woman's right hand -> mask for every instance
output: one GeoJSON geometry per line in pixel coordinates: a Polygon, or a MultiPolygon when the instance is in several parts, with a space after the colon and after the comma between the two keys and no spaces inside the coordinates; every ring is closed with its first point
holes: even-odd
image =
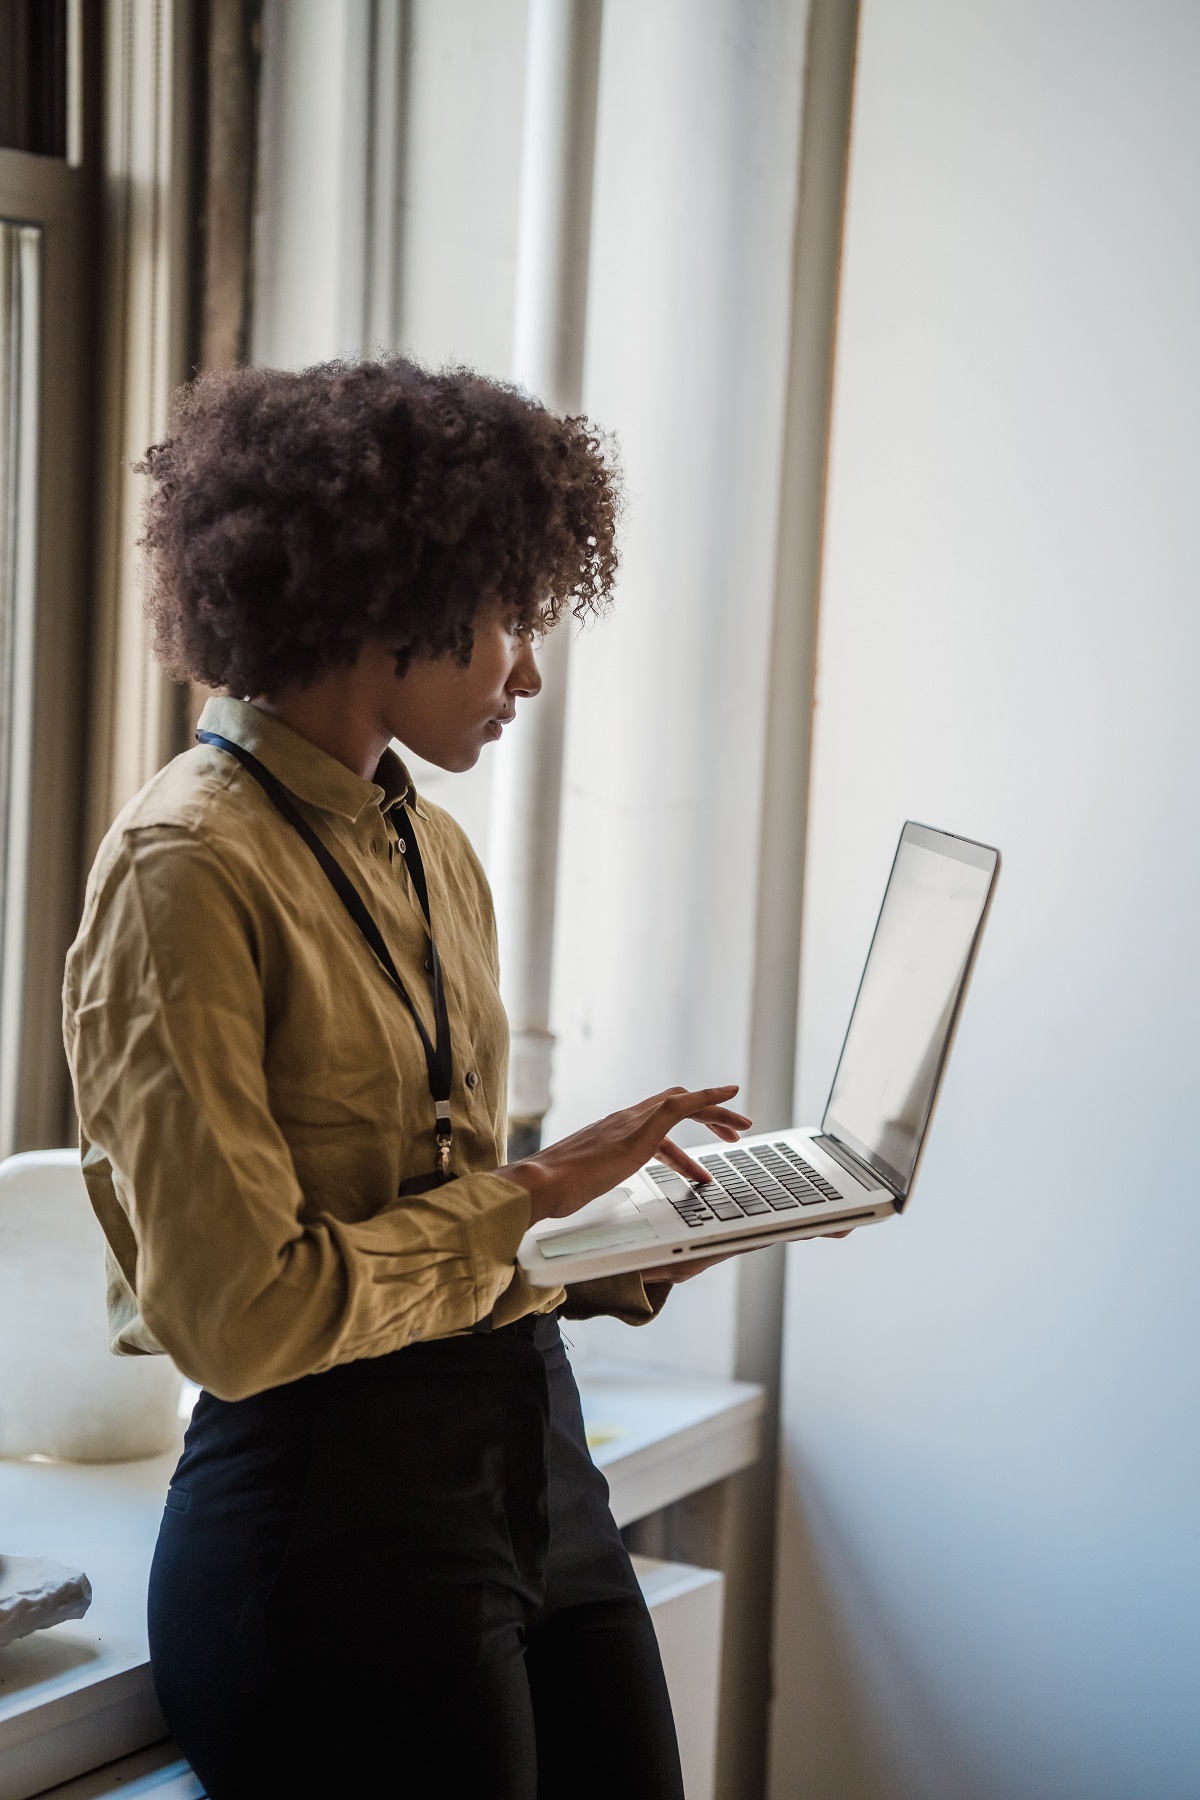
{"type": "Polygon", "coordinates": [[[724,1142],[734,1142],[753,1122],[724,1105],[738,1092],[736,1084],[693,1091],[675,1087],[605,1118],[497,1172],[527,1190],[531,1197],[531,1224],[550,1217],[565,1217],[614,1187],[655,1157],[692,1181],[707,1182],[710,1174],[670,1140],[669,1133],[687,1118],[702,1122],[724,1142]]]}

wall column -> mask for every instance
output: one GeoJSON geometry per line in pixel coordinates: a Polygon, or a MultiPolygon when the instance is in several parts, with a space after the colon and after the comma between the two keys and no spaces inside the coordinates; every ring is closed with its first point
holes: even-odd
{"type": "MultiPolygon", "coordinates": [[[[533,0],[529,10],[524,128],[514,316],[513,378],[555,411],[571,414],[581,410],[602,0],[533,0]]],[[[543,1119],[550,1105],[553,1041],[549,1021],[570,621],[566,620],[545,640],[539,656],[544,685],[537,705],[523,710],[497,754],[493,799],[492,880],[500,942],[503,995],[512,1030],[509,1094],[509,1149],[517,1157],[539,1146],[543,1119]]]]}

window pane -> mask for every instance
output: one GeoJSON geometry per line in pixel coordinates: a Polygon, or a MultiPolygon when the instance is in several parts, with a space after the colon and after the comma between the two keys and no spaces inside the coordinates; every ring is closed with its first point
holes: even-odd
{"type": "Polygon", "coordinates": [[[0,221],[0,1157],[13,1148],[20,1034],[31,793],[30,755],[33,696],[36,584],[41,232],[38,228],[0,221]]]}
{"type": "Polygon", "coordinates": [[[0,147],[64,158],[67,150],[67,69],[68,15],[67,0],[0,0],[0,147]]]}

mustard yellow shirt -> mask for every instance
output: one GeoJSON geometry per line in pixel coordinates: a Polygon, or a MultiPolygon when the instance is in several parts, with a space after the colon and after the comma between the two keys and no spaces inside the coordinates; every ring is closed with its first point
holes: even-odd
{"type": "MultiPolygon", "coordinates": [[[[463,832],[446,813],[417,796],[402,762],[389,750],[369,783],[249,703],[223,697],[207,703],[201,725],[250,749],[290,791],[364,898],[433,1037],[426,922],[399,848],[395,812],[402,801],[414,817],[444,973],[454,1058],[452,1183],[401,1198],[399,1184],[435,1168],[434,1112],[423,1053],[413,1022],[303,841],[230,754],[202,745],[176,758],[120,813],[98,852],[64,983],[64,1031],[80,1122],[84,1178],[107,1240],[110,1343],[118,1353],[168,1352],[187,1376],[229,1400],[339,1364],[469,1329],[490,1314],[497,1326],[564,1303],[564,1291],[531,1288],[513,1260],[531,1215],[528,1193],[495,1171],[505,1161],[508,1028],[499,993],[494,917],[486,878],[463,832]]],[[[639,1323],[658,1310],[636,1275],[571,1289],[570,1313],[609,1311],[639,1323]]]]}

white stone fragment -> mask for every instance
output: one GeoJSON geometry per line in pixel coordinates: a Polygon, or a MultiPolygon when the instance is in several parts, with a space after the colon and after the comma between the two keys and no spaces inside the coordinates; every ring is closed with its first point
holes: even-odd
{"type": "Polygon", "coordinates": [[[88,1576],[44,1557],[0,1557],[0,1649],[32,1633],[85,1615],[91,1605],[92,1591],[88,1576]]]}
{"type": "Polygon", "coordinates": [[[115,1357],[109,1352],[105,1300],[104,1238],[88,1199],[77,1150],[52,1150],[17,1154],[0,1164],[0,1457],[42,1456],[62,1461],[95,1462],[135,1460],[159,1454],[178,1443],[180,1375],[166,1356],[115,1357]]]}

